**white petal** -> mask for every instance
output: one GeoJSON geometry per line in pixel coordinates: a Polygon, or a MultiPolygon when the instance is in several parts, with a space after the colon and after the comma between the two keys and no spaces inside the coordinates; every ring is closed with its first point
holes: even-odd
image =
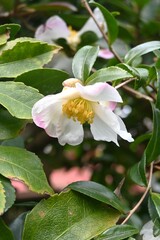
{"type": "Polygon", "coordinates": [[[125,140],[127,140],[129,142],[133,142],[134,140],[131,135],[132,134],[128,133],[126,127],[124,123],[120,117],[116,115],[120,126],[120,130],[117,132],[119,136],[125,140]]]}
{"type": "MultiPolygon", "coordinates": [[[[79,32],[79,36],[80,35],[88,31],[93,31],[98,37],[99,38],[103,37],[102,36],[102,34],[92,18],[90,17],[84,25],[79,32]]],[[[107,32],[107,28],[103,15],[99,9],[97,7],[94,11],[94,15],[97,21],[102,28],[103,28],[104,32],[107,32]]]]}
{"type": "Polygon", "coordinates": [[[117,140],[117,134],[121,136],[124,139],[130,142],[133,141],[133,138],[132,138],[130,133],[128,133],[124,124],[122,120],[108,108],[100,105],[101,104],[93,104],[93,108],[95,113],[96,113],[93,124],[91,124],[91,129],[93,136],[97,141],[99,136],[99,139],[109,141],[106,139],[109,139],[114,142],[118,145],[117,140]],[[107,132],[108,130],[108,134],[107,136],[107,132]]]}
{"type": "Polygon", "coordinates": [[[82,125],[77,121],[73,121],[73,120],[66,117],[62,116],[60,120],[57,128],[58,140],[61,145],[65,145],[67,143],[74,146],[79,144],[83,141],[84,133],[82,125]]]}
{"type": "Polygon", "coordinates": [[[50,17],[47,21],[46,24],[46,28],[51,31],[52,35],[52,39],[55,40],[61,38],[65,38],[65,39],[67,38],[69,34],[69,30],[64,20],[62,19],[58,16],[52,16],[54,17],[50,17]]]}
{"type": "Polygon", "coordinates": [[[122,99],[117,90],[113,87],[106,83],[99,82],[92,85],[82,86],[80,83],[76,83],[76,87],[78,91],[79,91],[82,98],[92,101],[96,102],[99,101],[109,101],[118,102],[122,102],[122,99]]]}
{"type": "Polygon", "coordinates": [[[154,237],[153,232],[153,223],[154,222],[150,221],[146,223],[141,230],[140,235],[143,235],[142,239],[145,240],[159,240],[160,238],[160,236],[154,237]]]}
{"type": "Polygon", "coordinates": [[[103,120],[96,115],[94,119],[94,122],[91,124],[90,129],[91,127],[91,131],[93,135],[94,139],[98,141],[101,140],[109,142],[112,141],[118,145],[117,139],[117,135],[103,120]]]}
{"type": "Polygon", "coordinates": [[[52,36],[51,32],[45,29],[45,25],[40,25],[37,29],[35,33],[35,38],[41,41],[47,42],[47,43],[51,44],[53,43],[52,36]]]}
{"type": "Polygon", "coordinates": [[[57,98],[55,98],[55,95],[49,95],[36,102],[32,109],[32,116],[33,120],[37,126],[42,127],[40,128],[48,129],[47,132],[50,136],[55,135],[55,134],[48,130],[51,129],[51,125],[56,125],[62,113],[62,101],[57,98]]]}
{"type": "Polygon", "coordinates": [[[98,57],[100,57],[104,59],[112,59],[114,56],[112,52],[108,49],[100,49],[98,55],[98,57]]]}

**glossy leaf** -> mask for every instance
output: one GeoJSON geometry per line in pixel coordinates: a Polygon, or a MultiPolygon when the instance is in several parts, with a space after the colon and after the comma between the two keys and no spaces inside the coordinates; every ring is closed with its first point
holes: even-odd
{"type": "Polygon", "coordinates": [[[89,2],[99,8],[103,15],[107,25],[108,31],[108,38],[109,42],[108,42],[110,46],[114,41],[115,41],[118,35],[118,27],[117,22],[113,15],[104,7],[100,4],[96,2],[92,1],[89,2]]]}
{"type": "Polygon", "coordinates": [[[35,89],[25,85],[22,83],[12,82],[8,81],[10,82],[0,82],[0,104],[4,106],[10,113],[13,116],[17,118],[26,119],[30,119],[32,118],[31,114],[31,110],[35,102],[36,102],[44,96],[42,95],[35,89]]]}
{"type": "Polygon", "coordinates": [[[151,193],[151,198],[155,206],[157,213],[160,219],[160,194],[158,193],[151,193]]]}
{"type": "Polygon", "coordinates": [[[145,152],[141,160],[132,167],[131,167],[129,171],[129,175],[132,180],[139,185],[144,186],[148,185],[147,184],[146,175],[145,176],[146,162],[146,157],[145,152]]]}
{"type": "Polygon", "coordinates": [[[75,54],[75,55],[73,59],[72,66],[72,70],[75,77],[76,78],[83,81],[84,82],[88,77],[95,62],[98,54],[99,48],[99,47],[86,46],[82,48],[75,54]]]}
{"type": "Polygon", "coordinates": [[[10,228],[15,238],[15,240],[22,240],[22,235],[24,223],[27,213],[28,212],[24,212],[18,216],[10,225],[10,228]]]}
{"type": "Polygon", "coordinates": [[[2,215],[4,211],[6,202],[5,192],[4,187],[2,182],[0,180],[0,215],[2,215]]]}
{"type": "Polygon", "coordinates": [[[13,78],[23,73],[37,68],[41,68],[42,66],[50,61],[55,53],[57,53],[60,48],[60,47],[54,45],[50,45],[44,42],[41,42],[31,38],[21,38],[14,40],[10,41],[2,47],[0,49],[1,54],[0,57],[0,78],[13,78]]]}
{"type": "Polygon", "coordinates": [[[10,115],[8,111],[0,109],[0,140],[2,140],[14,138],[18,135],[25,125],[26,123],[26,121],[15,118],[14,117],[10,115]]]}
{"type": "Polygon", "coordinates": [[[19,180],[24,182],[29,188],[31,190],[38,193],[42,194],[46,193],[51,194],[54,192],[48,184],[41,162],[37,156],[35,154],[25,150],[25,149],[14,147],[4,146],[0,146],[0,174],[1,174],[7,178],[14,179],[19,179],[19,180]]]}
{"type": "Polygon", "coordinates": [[[16,196],[15,195],[15,190],[11,184],[9,179],[6,178],[1,175],[0,176],[0,181],[2,184],[4,189],[5,199],[5,207],[3,212],[5,212],[14,204],[16,196]]]}
{"type": "Polygon", "coordinates": [[[39,90],[39,92],[43,94],[43,95],[47,95],[55,93],[61,91],[63,86],[62,87],[62,82],[68,78],[69,78],[68,72],[67,74],[66,72],[56,69],[49,69],[43,68],[45,69],[36,69],[22,74],[15,79],[16,82],[22,82],[26,85],[30,86],[39,90]]]}
{"type": "Polygon", "coordinates": [[[156,236],[160,235],[160,218],[158,214],[154,203],[151,197],[152,196],[151,194],[153,193],[151,193],[148,200],[148,211],[152,221],[154,224],[153,231],[155,236],[156,236]]]}
{"type": "Polygon", "coordinates": [[[125,63],[130,64],[134,59],[143,55],[147,53],[151,52],[155,50],[160,49],[160,41],[149,41],[151,42],[147,42],[139,45],[133,48],[126,54],[124,59],[125,63]]]}
{"type": "Polygon", "coordinates": [[[123,206],[122,204],[116,195],[108,188],[98,183],[90,181],[79,181],[77,182],[71,183],[68,187],[75,191],[79,192],[85,195],[102,202],[107,204],[120,211],[121,212],[123,212],[123,206]]]}
{"type": "Polygon", "coordinates": [[[12,233],[8,227],[4,222],[1,217],[0,219],[0,239],[3,240],[14,240],[13,234],[12,233]]]}
{"type": "Polygon", "coordinates": [[[69,240],[70,239],[79,239],[83,240],[90,239],[101,233],[112,226],[116,223],[119,217],[119,212],[112,208],[108,207],[108,206],[81,194],[76,192],[71,191],[67,191],[58,195],[56,194],[52,197],[46,200],[43,200],[27,215],[24,227],[23,240],[32,240],[57,239],[69,240]]]}
{"type": "Polygon", "coordinates": [[[10,38],[12,39],[18,32],[20,30],[21,26],[18,24],[11,23],[9,24],[0,25],[0,34],[8,33],[10,38]]]}
{"type": "Polygon", "coordinates": [[[120,68],[115,66],[110,66],[112,67],[104,68],[103,68],[99,70],[94,73],[89,77],[87,78],[85,83],[88,84],[93,84],[97,82],[105,82],[117,80],[129,78],[133,77],[133,75],[132,75],[128,72],[123,69],[120,68]]]}
{"type": "Polygon", "coordinates": [[[96,238],[96,240],[120,240],[125,239],[129,237],[138,233],[139,231],[138,229],[133,226],[129,225],[117,225],[115,226],[114,226],[109,229],[103,233],[103,234],[96,238]]]}

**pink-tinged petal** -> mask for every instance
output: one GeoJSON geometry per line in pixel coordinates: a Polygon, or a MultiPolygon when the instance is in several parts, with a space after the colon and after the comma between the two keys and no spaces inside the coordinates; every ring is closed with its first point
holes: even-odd
{"type": "MultiPolygon", "coordinates": [[[[101,32],[97,26],[92,18],[90,17],[84,25],[79,32],[79,35],[83,35],[82,34],[88,31],[92,31],[96,34],[98,38],[101,38],[102,37],[102,33],[101,32]]],[[[97,21],[102,28],[104,32],[107,32],[107,28],[103,15],[99,9],[97,7],[94,11],[94,15],[97,21]]]]}
{"type": "Polygon", "coordinates": [[[98,57],[100,57],[104,59],[112,59],[114,56],[112,52],[108,49],[100,49],[98,55],[98,57]]]}
{"type": "Polygon", "coordinates": [[[117,90],[113,87],[106,83],[99,82],[92,85],[82,86],[81,84],[77,83],[76,82],[76,87],[77,89],[80,93],[81,97],[87,100],[96,102],[99,101],[109,101],[118,102],[122,102],[122,99],[117,90]]]}
{"type": "Polygon", "coordinates": [[[69,144],[74,146],[79,144],[83,141],[84,133],[82,125],[77,121],[73,121],[73,120],[68,118],[63,115],[61,118],[57,127],[58,140],[61,145],[69,144]]]}
{"type": "Polygon", "coordinates": [[[49,95],[36,102],[32,109],[32,117],[35,124],[40,127],[44,129],[45,129],[49,136],[56,137],[56,133],[54,129],[54,127],[57,124],[62,113],[62,100],[61,100],[57,97],[58,98],[54,97],[57,95],[49,95]]]}
{"type": "Polygon", "coordinates": [[[35,38],[41,41],[48,42],[46,43],[52,44],[53,42],[52,37],[52,33],[49,31],[47,30],[46,32],[45,25],[40,25],[37,29],[35,33],[35,38]]]}
{"type": "Polygon", "coordinates": [[[132,134],[128,133],[126,127],[124,123],[120,117],[116,115],[120,126],[120,130],[117,132],[119,136],[125,140],[127,140],[129,142],[133,142],[134,140],[131,135],[132,134]]]}
{"type": "Polygon", "coordinates": [[[46,22],[46,30],[47,28],[50,32],[51,30],[52,35],[52,39],[55,40],[60,38],[64,38],[66,39],[69,35],[69,30],[64,20],[58,16],[52,16],[54,17],[50,17],[46,22]]]}

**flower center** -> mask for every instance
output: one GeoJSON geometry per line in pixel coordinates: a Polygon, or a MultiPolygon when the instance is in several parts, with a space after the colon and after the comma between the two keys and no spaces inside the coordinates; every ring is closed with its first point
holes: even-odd
{"type": "Polygon", "coordinates": [[[76,99],[69,100],[68,102],[62,105],[62,112],[66,114],[68,118],[73,118],[74,121],[78,120],[81,124],[83,124],[87,122],[90,124],[93,123],[94,115],[94,114],[91,103],[88,101],[84,99],[80,98],[76,98],[76,99]]]}
{"type": "Polygon", "coordinates": [[[77,47],[77,46],[80,42],[80,38],[77,31],[73,30],[71,26],[69,26],[68,29],[69,29],[69,33],[70,33],[67,39],[68,44],[69,44],[71,49],[75,51],[77,47]]]}

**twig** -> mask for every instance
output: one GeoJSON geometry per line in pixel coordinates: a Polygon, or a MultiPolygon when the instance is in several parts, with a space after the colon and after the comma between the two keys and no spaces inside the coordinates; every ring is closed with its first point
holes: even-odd
{"type": "Polygon", "coordinates": [[[138,78],[131,78],[129,79],[124,82],[123,82],[116,86],[114,87],[117,89],[124,86],[125,85],[137,79],[138,78]]]}
{"type": "Polygon", "coordinates": [[[153,171],[153,163],[154,165],[153,161],[150,166],[149,176],[147,188],[146,189],[139,201],[131,211],[130,211],[128,215],[121,224],[122,225],[126,223],[129,219],[135,212],[139,207],[143,201],[149,191],[151,187],[151,183],[153,171]]]}
{"type": "Polygon", "coordinates": [[[112,46],[109,45],[109,41],[107,36],[97,21],[94,15],[92,10],[86,0],[81,0],[82,3],[92,18],[102,34],[104,39],[109,47],[110,50],[114,55],[117,60],[122,63],[122,61],[118,54],[116,53],[112,47],[112,46]]]}
{"type": "Polygon", "coordinates": [[[123,86],[124,89],[137,96],[140,98],[143,98],[151,102],[153,102],[153,99],[151,97],[147,96],[142,93],[138,92],[135,90],[127,86],[123,86]]]}

